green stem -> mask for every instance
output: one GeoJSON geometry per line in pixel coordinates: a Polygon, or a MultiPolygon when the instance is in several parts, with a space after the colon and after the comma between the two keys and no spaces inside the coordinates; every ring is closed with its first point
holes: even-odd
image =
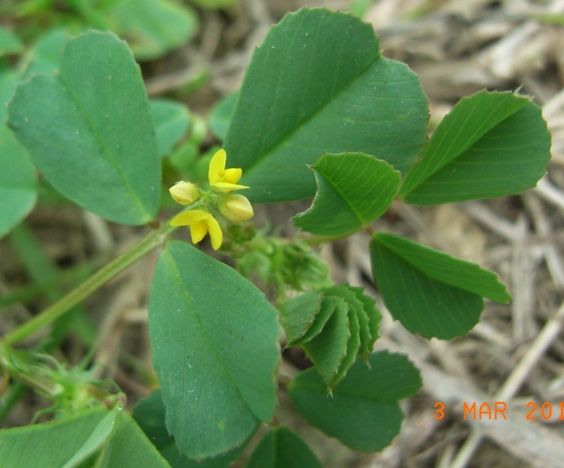
{"type": "Polygon", "coordinates": [[[113,278],[154,249],[164,244],[167,236],[177,228],[171,227],[168,220],[157,229],[153,231],[123,254],[108,264],[65,296],[29,321],[5,336],[2,342],[5,346],[10,346],[19,342],[58,319],[113,278]]]}

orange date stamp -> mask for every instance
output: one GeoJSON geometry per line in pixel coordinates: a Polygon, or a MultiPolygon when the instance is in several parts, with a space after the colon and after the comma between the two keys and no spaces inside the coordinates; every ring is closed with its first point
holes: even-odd
{"type": "MultiPolygon", "coordinates": [[[[476,402],[463,402],[463,416],[464,420],[468,419],[479,420],[490,420],[507,419],[507,412],[508,410],[507,403],[503,401],[496,401],[494,402],[484,402],[480,403],[476,402]]],[[[554,403],[548,402],[538,403],[531,401],[525,405],[529,410],[524,419],[533,421],[540,420],[548,421],[553,420],[564,421],[564,402],[554,403]]],[[[438,420],[445,418],[445,405],[439,401],[434,404],[435,412],[434,417],[438,420]]]]}

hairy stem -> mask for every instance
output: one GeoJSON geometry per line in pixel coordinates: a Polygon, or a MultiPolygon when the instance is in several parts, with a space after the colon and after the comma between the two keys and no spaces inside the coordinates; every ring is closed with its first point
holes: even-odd
{"type": "Polygon", "coordinates": [[[153,231],[123,254],[105,266],[83,283],[71,291],[65,296],[29,321],[9,333],[2,341],[5,346],[13,345],[32,335],[39,330],[55,321],[120,273],[154,249],[164,244],[167,236],[177,228],[171,227],[168,221],[153,231]]]}

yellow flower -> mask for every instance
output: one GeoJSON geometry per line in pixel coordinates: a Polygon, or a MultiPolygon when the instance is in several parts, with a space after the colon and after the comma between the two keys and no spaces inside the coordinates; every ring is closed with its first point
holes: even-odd
{"type": "Polygon", "coordinates": [[[225,168],[227,155],[224,149],[219,149],[214,155],[210,161],[208,175],[209,182],[211,187],[220,192],[229,192],[237,190],[250,188],[248,186],[238,185],[237,183],[240,179],[242,175],[242,169],[238,168],[225,168]]]}
{"type": "Polygon", "coordinates": [[[187,182],[181,181],[172,186],[169,190],[171,196],[176,202],[182,205],[190,205],[199,199],[200,195],[199,190],[195,184],[187,182]]]}
{"type": "Polygon", "coordinates": [[[231,221],[238,222],[245,221],[251,218],[254,214],[253,209],[248,199],[244,196],[237,194],[226,194],[217,203],[220,213],[231,221]]]}
{"type": "Polygon", "coordinates": [[[171,226],[189,226],[192,242],[195,244],[199,243],[207,233],[209,233],[213,249],[218,250],[222,244],[223,240],[223,234],[220,226],[218,222],[209,212],[201,210],[193,210],[183,212],[174,217],[170,222],[171,226]]]}

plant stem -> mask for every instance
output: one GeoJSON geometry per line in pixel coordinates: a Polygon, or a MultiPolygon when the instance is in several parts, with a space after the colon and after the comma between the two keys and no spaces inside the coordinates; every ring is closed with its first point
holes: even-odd
{"type": "Polygon", "coordinates": [[[158,228],[154,230],[123,254],[108,264],[62,298],[29,321],[9,333],[1,342],[6,346],[14,345],[58,319],[113,278],[154,249],[164,244],[167,236],[177,228],[171,227],[168,220],[158,228]]]}

